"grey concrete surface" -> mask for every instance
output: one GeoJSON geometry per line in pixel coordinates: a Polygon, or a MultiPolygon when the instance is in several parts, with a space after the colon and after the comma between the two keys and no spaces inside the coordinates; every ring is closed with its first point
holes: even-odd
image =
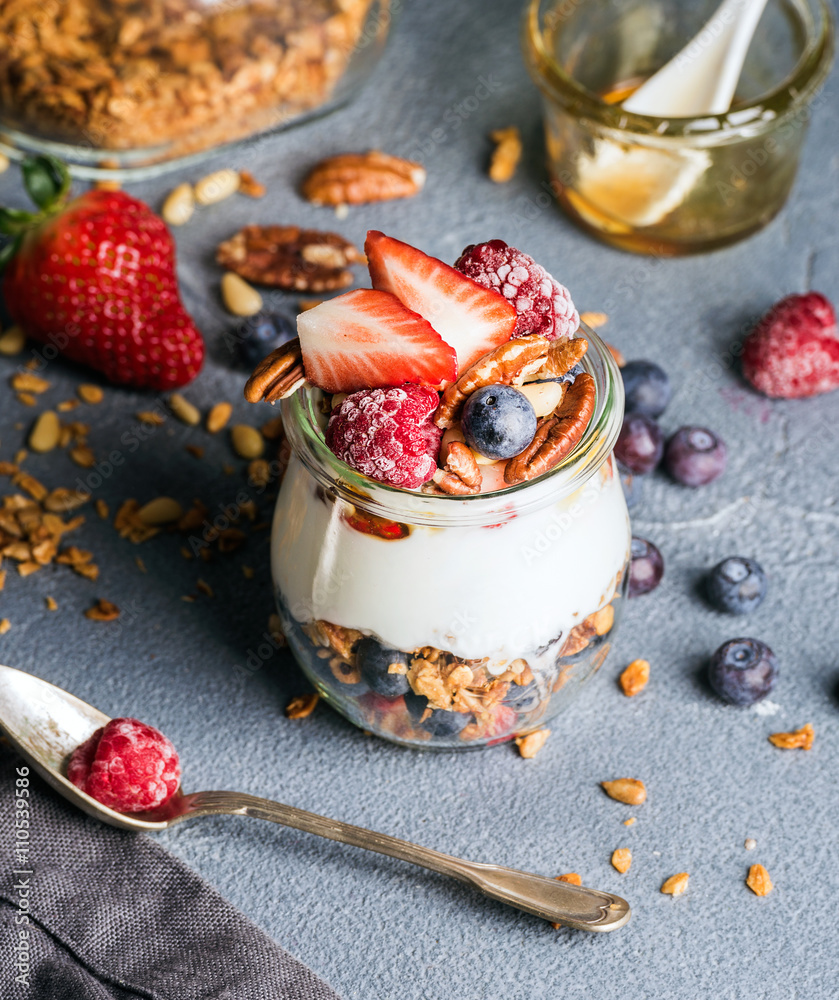
{"type": "MultiPolygon", "coordinates": [[[[834,78],[816,111],[797,184],[787,208],[766,230],[743,244],[701,258],[660,261],[630,256],[594,243],[539,197],[544,176],[538,98],[522,67],[517,44],[518,2],[406,4],[393,43],[359,101],[332,117],[217,158],[216,164],[248,168],[270,188],[262,203],[239,198],[200,212],[177,236],[184,298],[209,341],[209,363],[187,395],[204,409],[220,398],[234,401],[237,419],[257,423],[268,417],[241,402],[242,372],[234,368],[223,334],[235,325],[220,307],[214,246],[241,225],[257,220],[335,228],[357,242],[374,226],[451,261],[466,243],[499,236],[534,255],[571,289],[578,307],[610,314],[604,334],[629,356],[653,358],[668,368],[676,390],[663,424],[707,423],[728,441],[731,462],[725,476],[705,490],[688,491],[654,475],[633,518],[635,530],[660,545],[668,567],[660,590],[631,604],[611,659],[534,760],[524,761],[508,746],[470,754],[422,755],[364,736],[323,705],[308,721],[288,722],[282,707],[306,685],[286,654],[273,654],[252,674],[242,669],[262,641],[272,604],[266,532],[254,532],[243,551],[205,564],[181,559],[178,538],[163,536],[135,548],[91,512],[74,541],[94,551],[102,576],[92,584],[57,566],[21,580],[11,571],[0,605],[13,628],[0,639],[0,660],[52,680],[112,714],[135,715],[162,728],[181,750],[187,786],[243,789],[469,857],[552,874],[570,870],[631,900],[635,916],[627,929],[602,938],[550,927],[419,869],[289,831],[229,817],[177,828],[159,839],[347,998],[394,1000],[581,1000],[598,997],[746,1000],[821,1000],[837,996],[837,894],[839,631],[839,392],[808,401],[771,402],[748,389],[729,357],[747,325],[781,295],[811,288],[839,297],[837,90],[834,78]],[[303,202],[295,191],[305,169],[324,155],[371,147],[424,159],[430,179],[415,199],[353,209],[344,222],[303,202]],[[759,636],[776,650],[783,672],[767,714],[719,704],[702,680],[702,666],[721,641],[742,634],[759,636]],[[748,621],[709,610],[696,589],[706,568],[734,552],[756,557],[770,574],[769,597],[748,621]],[[485,178],[489,129],[518,122],[526,143],[526,159],[512,183],[496,187],[485,178]],[[623,775],[641,777],[650,789],[647,803],[634,810],[607,799],[597,783],[623,775]],[[638,655],[652,662],[650,687],[631,702],[620,694],[614,678],[638,655]],[[810,721],[817,731],[813,752],[780,752],[766,735],[810,721]],[[124,608],[119,624],[90,623],[81,613],[100,595],[124,608]],[[764,863],[777,888],[758,899],[743,885],[749,864],[764,863]],[[676,900],[659,893],[662,880],[680,870],[691,873],[689,892],[676,900]],[[619,845],[633,849],[633,868],[621,877],[608,861],[619,845]],[[195,591],[199,574],[215,589],[213,600],[195,591]],[[44,609],[46,594],[56,597],[58,612],[44,609]]],[[[99,457],[118,449],[126,459],[94,492],[114,509],[125,497],[201,497],[213,513],[234,500],[246,480],[226,438],[169,421],[140,440],[135,414],[156,402],[143,394],[108,389],[103,406],[76,411],[91,424],[90,443],[99,457]],[[187,442],[206,447],[202,462],[183,452],[187,442]]],[[[21,444],[33,414],[3,389],[0,458],[9,459],[21,444]]],[[[26,468],[50,485],[73,485],[80,470],[63,454],[27,458],[26,468]]],[[[70,397],[84,373],[60,362],[49,365],[49,404],[70,397]]],[[[129,187],[157,207],[173,181],[162,178],[129,187]]],[[[2,200],[22,204],[14,170],[0,178],[2,200]]],[[[0,358],[4,386],[16,362],[0,358]]],[[[271,497],[258,496],[261,514],[270,514],[271,497]]]]}

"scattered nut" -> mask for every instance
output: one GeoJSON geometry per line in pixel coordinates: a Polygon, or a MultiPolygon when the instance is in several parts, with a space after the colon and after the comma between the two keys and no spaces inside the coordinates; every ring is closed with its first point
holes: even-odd
{"type": "Polygon", "coordinates": [[[623,825],[628,827],[633,826],[636,822],[636,817],[630,817],[623,821],[623,825]]]}
{"type": "Polygon", "coordinates": [[[522,143],[519,130],[515,125],[507,128],[495,130],[490,133],[490,137],[496,146],[492,154],[489,170],[489,178],[496,183],[504,183],[510,181],[514,175],[522,153],[522,143]]]}
{"type": "Polygon", "coordinates": [[[624,874],[629,870],[632,862],[632,857],[631,850],[627,848],[618,848],[612,853],[611,860],[611,864],[619,873],[624,874]]]}
{"type": "Polygon", "coordinates": [[[239,174],[240,181],[239,192],[244,195],[253,198],[262,198],[266,192],[266,186],[257,181],[249,171],[241,170],[239,174]]]}
{"type": "Polygon", "coordinates": [[[426,178],[426,170],[421,164],[395,157],[374,150],[363,154],[344,154],[329,158],[317,164],[306,177],[302,186],[303,197],[317,205],[342,205],[359,204],[412,196],[423,188],[426,178]]]}
{"type": "Polygon", "coordinates": [[[591,328],[595,330],[607,323],[608,319],[608,315],[602,312],[597,312],[585,311],[580,314],[580,320],[591,328]]]}
{"type": "Polygon", "coordinates": [[[45,596],[45,603],[47,610],[51,611],[55,611],[58,609],[58,605],[54,598],[50,596],[45,596]]]}
{"type": "Polygon", "coordinates": [[[136,415],[138,420],[145,425],[158,427],[164,424],[166,419],[165,415],[156,410],[151,410],[147,411],[138,411],[136,415]]]}
{"type": "Polygon", "coordinates": [[[39,453],[45,453],[54,449],[59,443],[61,432],[60,422],[56,412],[47,410],[40,414],[33,426],[28,439],[29,448],[33,451],[39,453]]]}
{"type": "Polygon", "coordinates": [[[0,635],[4,635],[9,631],[11,627],[11,623],[8,618],[0,619],[0,635]]]}
{"type": "Polygon", "coordinates": [[[173,523],[180,520],[184,513],[181,504],[173,498],[162,496],[149,501],[137,511],[137,516],[142,523],[149,526],[159,526],[173,523]]]}
{"type": "Polygon", "coordinates": [[[527,759],[535,757],[542,748],[550,735],[551,730],[543,728],[525,736],[516,738],[515,743],[519,750],[520,756],[527,759]]]}
{"type": "Polygon", "coordinates": [[[601,786],[610,797],[625,804],[636,805],[642,804],[646,800],[647,794],[644,783],[638,779],[622,778],[611,781],[600,782],[601,786]]]}
{"type": "Polygon", "coordinates": [[[175,416],[184,423],[191,426],[199,425],[201,416],[198,408],[179,393],[175,392],[168,398],[169,406],[175,416]]]}
{"type": "Polygon", "coordinates": [[[50,388],[50,383],[46,380],[35,375],[30,372],[18,372],[11,377],[10,382],[13,389],[17,392],[22,393],[41,394],[50,388]]]}
{"type": "Polygon", "coordinates": [[[263,303],[261,294],[237,274],[233,272],[228,272],[222,276],[221,285],[221,291],[223,302],[228,311],[235,315],[245,317],[254,315],[262,309],[263,303]]]}
{"type": "Polygon", "coordinates": [[[682,872],[669,877],[663,884],[660,891],[665,894],[676,896],[683,894],[687,889],[690,875],[686,872],[682,872]]]}
{"type": "Polygon", "coordinates": [[[744,843],[744,848],[749,851],[754,850],[757,845],[755,838],[747,838],[744,843]]]}
{"type": "Polygon", "coordinates": [[[808,723],[799,729],[791,732],[782,732],[771,734],[768,738],[771,743],[775,746],[782,749],[799,749],[809,750],[812,748],[814,737],[814,730],[812,725],[808,723]]]}
{"type": "Polygon", "coordinates": [[[195,193],[190,183],[182,183],[173,189],[166,198],[162,207],[161,216],[169,225],[176,226],[184,225],[194,215],[195,203],[195,193]]]}
{"type": "Polygon", "coordinates": [[[286,717],[290,719],[301,719],[310,716],[314,710],[319,700],[320,695],[316,692],[294,697],[286,706],[285,713],[286,717]]]}
{"type": "Polygon", "coordinates": [[[69,450],[69,455],[72,461],[76,464],[84,468],[92,468],[96,463],[95,455],[90,447],[84,444],[81,444],[69,450]]]}
{"type": "Polygon", "coordinates": [[[239,190],[240,184],[240,174],[232,169],[226,168],[207,175],[194,185],[194,197],[198,204],[205,206],[217,203],[231,196],[239,190]]]}
{"type": "Polygon", "coordinates": [[[214,405],[210,410],[207,416],[206,423],[206,429],[211,433],[216,433],[226,425],[232,414],[233,406],[228,402],[221,402],[214,405]]]}
{"type": "Polygon", "coordinates": [[[116,620],[120,614],[119,608],[111,602],[100,598],[95,605],[84,612],[85,617],[92,620],[106,622],[116,620]]]}
{"type": "Polygon", "coordinates": [[[582,881],[579,874],[572,872],[557,876],[555,880],[578,886],[582,886],[582,881]]]}
{"type": "Polygon", "coordinates": [[[250,425],[238,424],[231,427],[231,442],[234,450],[238,456],[244,459],[257,459],[261,457],[265,448],[265,442],[260,432],[250,425]]]}
{"type": "Polygon", "coordinates": [[[641,659],[636,659],[629,664],[621,674],[619,678],[619,684],[624,694],[628,697],[635,697],[647,684],[649,679],[650,665],[648,661],[641,659]]]}
{"type": "Polygon", "coordinates": [[[10,327],[0,335],[0,354],[7,356],[13,356],[22,352],[25,346],[26,340],[26,336],[21,328],[15,325],[10,327]]]}
{"type": "Polygon", "coordinates": [[[88,404],[95,405],[101,403],[104,397],[104,392],[98,385],[84,383],[77,386],[77,394],[82,401],[88,404]]]}
{"type": "Polygon", "coordinates": [[[757,896],[766,896],[773,890],[773,884],[767,871],[763,865],[759,864],[753,864],[750,868],[746,880],[746,884],[757,896]]]}
{"type": "Polygon", "coordinates": [[[254,459],[249,463],[248,470],[248,482],[255,487],[259,489],[264,489],[270,481],[271,477],[271,471],[269,463],[264,459],[254,459]]]}

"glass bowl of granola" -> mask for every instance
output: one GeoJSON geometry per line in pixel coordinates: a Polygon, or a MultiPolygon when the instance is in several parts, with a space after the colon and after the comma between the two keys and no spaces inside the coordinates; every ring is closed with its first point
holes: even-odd
{"type": "Polygon", "coordinates": [[[140,176],[258,134],[287,127],[332,109],[349,99],[372,70],[387,38],[391,19],[390,0],[158,0],[10,0],[0,6],[0,144],[13,152],[50,152],[72,164],[80,175],[140,176]]]}
{"type": "MultiPolygon", "coordinates": [[[[349,292],[301,315],[298,340],[276,351],[258,367],[245,392],[250,400],[282,398],[281,411],[291,455],[276,507],[271,546],[273,579],[283,628],[294,657],[323,698],[356,725],[393,742],[419,748],[477,748],[527,735],[544,727],[600,668],[610,650],[626,597],[630,532],[625,500],[612,453],[623,417],[623,381],[610,351],[567,302],[553,330],[516,308],[500,336],[487,315],[501,289],[480,286],[466,259],[488,246],[485,271],[504,267],[504,255],[525,256],[499,241],[468,248],[455,269],[382,234],[371,233],[365,246],[375,289],[349,292]],[[531,417],[521,398],[533,409],[524,447],[516,439],[519,410],[531,417]],[[504,441],[486,434],[487,424],[514,438],[504,458],[504,441]],[[424,323],[424,298],[435,313],[435,329],[424,323]],[[466,309],[447,311],[446,301],[467,302],[466,309]],[[452,380],[449,366],[456,352],[460,374],[452,380]],[[352,391],[359,381],[368,385],[379,376],[380,386],[352,391]],[[416,297],[418,274],[427,281],[416,297]]],[[[560,285],[541,271],[538,285],[557,305],[560,285]]],[[[529,307],[539,296],[522,281],[512,299],[529,307]]]]}

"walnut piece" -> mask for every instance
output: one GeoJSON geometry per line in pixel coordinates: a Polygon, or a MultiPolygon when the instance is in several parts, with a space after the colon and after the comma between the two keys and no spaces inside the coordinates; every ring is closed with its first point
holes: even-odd
{"type": "Polygon", "coordinates": [[[350,242],[334,232],[303,229],[297,226],[265,225],[248,225],[218,246],[216,254],[217,263],[253,283],[295,291],[317,293],[345,288],[353,282],[353,276],[347,265],[366,262],[366,257],[350,242]]]}
{"type": "Polygon", "coordinates": [[[360,204],[413,196],[423,187],[426,179],[426,169],[420,164],[372,150],[362,154],[354,153],[338,155],[321,161],[309,173],[302,184],[302,195],[310,202],[320,205],[339,205],[360,204]]]}

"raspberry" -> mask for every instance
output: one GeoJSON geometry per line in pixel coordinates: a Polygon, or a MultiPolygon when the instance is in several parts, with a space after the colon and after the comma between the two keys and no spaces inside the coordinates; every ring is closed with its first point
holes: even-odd
{"type": "Polygon", "coordinates": [[[803,398],[830,391],[839,387],[839,338],[833,306],[826,297],[815,291],[802,295],[791,295],[779,301],[763,316],[745,342],[742,357],[743,374],[756,389],[771,397],[803,398]]]}
{"type": "Polygon", "coordinates": [[[567,289],[553,278],[546,270],[529,256],[499,240],[492,240],[485,243],[467,246],[454,267],[484,287],[495,290],[513,304],[519,315],[513,337],[520,337],[529,334],[539,334],[552,340],[571,337],[579,327],[580,318],[567,289]]]}
{"type": "Polygon", "coordinates": [[[326,441],[331,450],[346,463],[371,478],[390,485],[413,489],[417,488],[430,479],[437,468],[436,458],[439,451],[442,432],[431,420],[440,399],[435,391],[426,387],[406,385],[402,387],[362,390],[349,395],[333,413],[327,426],[326,441]]]}
{"type": "Polygon", "coordinates": [[[68,764],[67,776],[70,781],[93,798],[115,811],[127,813],[142,812],[159,807],[175,794],[179,786],[181,773],[178,756],[173,744],[158,730],[134,719],[116,718],[107,723],[73,751],[68,764]]]}

